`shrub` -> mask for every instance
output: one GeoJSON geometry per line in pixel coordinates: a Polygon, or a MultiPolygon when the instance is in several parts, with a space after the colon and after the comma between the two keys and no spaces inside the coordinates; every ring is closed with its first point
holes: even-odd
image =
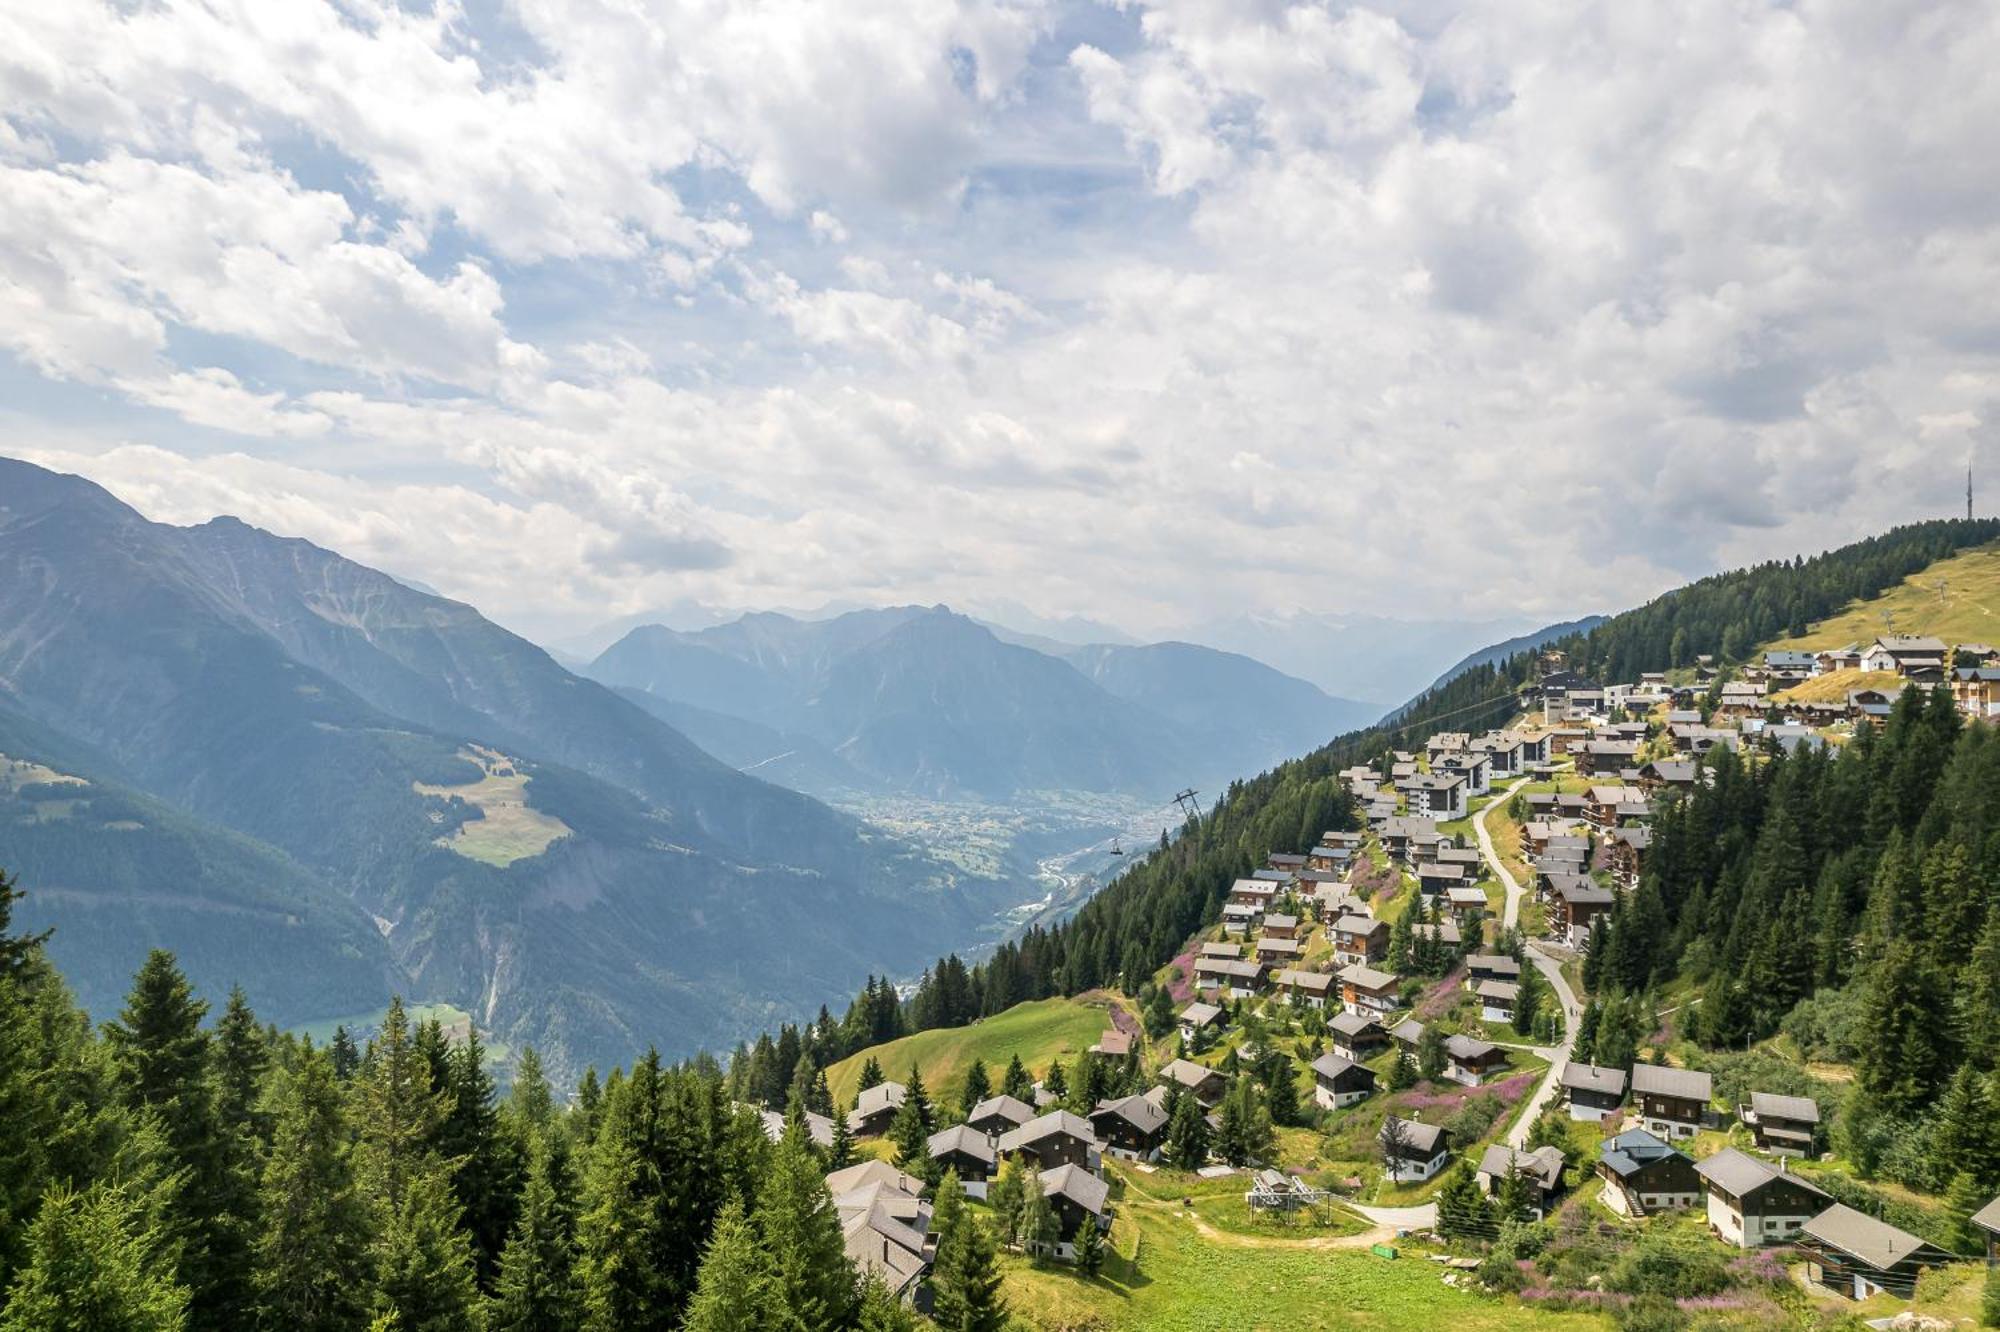
{"type": "Polygon", "coordinates": [[[1677,1243],[1668,1236],[1648,1234],[1616,1261],[1606,1278],[1607,1288],[1636,1296],[1660,1296],[1669,1299],[1714,1295],[1731,1285],[1726,1256],[1718,1249],[1708,1244],[1677,1243]]]}
{"type": "Polygon", "coordinates": [[[1622,1332],[1679,1332],[1689,1326],[1689,1317],[1671,1299],[1660,1295],[1646,1295],[1636,1298],[1622,1307],[1613,1307],[1612,1314],[1614,1324],[1622,1332]]]}
{"type": "Polygon", "coordinates": [[[1454,1146],[1468,1145],[1483,1137],[1504,1111],[1503,1103],[1497,1096],[1479,1095],[1471,1098],[1445,1121],[1445,1127],[1451,1135],[1454,1146]]]}

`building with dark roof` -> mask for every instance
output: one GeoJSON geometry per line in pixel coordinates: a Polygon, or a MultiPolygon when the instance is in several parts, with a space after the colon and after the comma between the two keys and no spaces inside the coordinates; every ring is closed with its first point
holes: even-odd
{"type": "Polygon", "coordinates": [[[1799,1247],[1807,1256],[1809,1277],[1822,1286],[1858,1301],[1883,1291],[1907,1300],[1913,1297],[1918,1276],[1924,1269],[1952,1262],[1955,1256],[1919,1237],[1846,1206],[1837,1203],[1805,1221],[1799,1232],[1799,1247]]]}

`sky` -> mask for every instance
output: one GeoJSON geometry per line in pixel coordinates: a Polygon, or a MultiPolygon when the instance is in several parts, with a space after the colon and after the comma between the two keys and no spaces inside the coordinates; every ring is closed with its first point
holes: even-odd
{"type": "Polygon", "coordinates": [[[1263,0],[619,0],[343,0],[0,0],[0,451],[93,477],[155,518],[188,523],[226,512],[422,582],[526,631],[554,635],[675,603],[749,607],[944,601],[1165,633],[1233,617],[1311,612],[1535,621],[1630,605],[1708,570],[1840,544],[1902,521],[1962,511],[1966,459],[2000,435],[2000,6],[1984,3],[1267,3],[1263,0]]]}

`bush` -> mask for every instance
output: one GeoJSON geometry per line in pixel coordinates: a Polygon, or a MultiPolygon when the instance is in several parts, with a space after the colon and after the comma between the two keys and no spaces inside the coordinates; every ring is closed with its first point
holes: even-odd
{"type": "Polygon", "coordinates": [[[1482,1138],[1503,1113],[1505,1108],[1499,1098],[1489,1095],[1479,1095],[1471,1098],[1445,1121],[1444,1126],[1450,1134],[1454,1147],[1468,1146],[1482,1138]]]}
{"type": "Polygon", "coordinates": [[[1689,1317],[1669,1298],[1657,1295],[1648,1295],[1636,1299],[1625,1305],[1612,1311],[1614,1324],[1622,1332],[1680,1332],[1689,1326],[1689,1317]]]}
{"type": "Polygon", "coordinates": [[[1637,1296],[1661,1296],[1670,1300],[1716,1294],[1728,1288],[1730,1281],[1726,1258],[1721,1250],[1709,1244],[1676,1243],[1669,1236],[1648,1234],[1616,1261],[1607,1277],[1606,1288],[1637,1296]]]}
{"type": "Polygon", "coordinates": [[[1780,1031],[1791,1037],[1807,1060],[1853,1063],[1860,1055],[1861,1025],[1865,1007],[1859,984],[1842,988],[1821,990],[1801,1001],[1780,1022],[1780,1031]]]}

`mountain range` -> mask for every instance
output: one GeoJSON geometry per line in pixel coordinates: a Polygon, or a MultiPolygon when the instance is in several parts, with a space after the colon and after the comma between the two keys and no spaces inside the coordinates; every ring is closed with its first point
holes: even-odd
{"type": "Polygon", "coordinates": [[[909,971],[946,941],[972,939],[1016,894],[789,789],[741,774],[620,693],[565,670],[541,650],[476,613],[323,549],[223,518],[187,529],[151,522],[91,482],[0,459],[0,775],[0,823],[35,919],[58,926],[53,953],[92,1010],[108,1014],[149,944],[177,950],[209,990],[252,979],[267,1016],[290,1024],[378,1009],[392,990],[464,1007],[503,1042],[534,1041],[561,1066],[627,1056],[650,1037],[680,1053],[845,992],[866,972],[909,971]]]}
{"type": "Polygon", "coordinates": [[[1182,785],[1227,781],[1373,720],[1379,708],[1335,697],[1242,655],[1182,643],[1075,645],[989,626],[942,606],[857,611],[818,621],[765,612],[692,633],[655,624],[634,629],[591,663],[584,673],[626,692],[731,763],[830,797],[889,792],[999,800],[1024,792],[1056,790],[1148,794],[1164,800],[1182,785]]]}

